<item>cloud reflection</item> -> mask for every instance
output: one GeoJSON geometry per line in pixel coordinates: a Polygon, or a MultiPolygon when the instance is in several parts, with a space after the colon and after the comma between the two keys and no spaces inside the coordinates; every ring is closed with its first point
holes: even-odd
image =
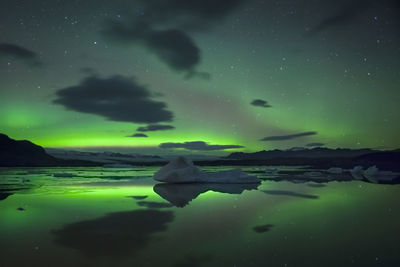
{"type": "Polygon", "coordinates": [[[151,241],[154,233],[166,231],[168,223],[172,222],[174,218],[173,212],[167,211],[149,210],[139,210],[124,212],[114,212],[100,218],[68,224],[60,229],[53,231],[55,237],[54,241],[59,245],[77,250],[89,257],[104,257],[113,258],[128,257],[144,247],[151,241]]]}

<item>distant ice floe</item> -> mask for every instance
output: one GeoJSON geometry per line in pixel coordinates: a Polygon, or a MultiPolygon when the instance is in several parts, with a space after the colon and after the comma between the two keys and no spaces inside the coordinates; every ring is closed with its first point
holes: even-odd
{"type": "Polygon", "coordinates": [[[384,182],[391,182],[398,177],[398,174],[391,171],[381,171],[375,166],[371,166],[373,167],[369,167],[368,169],[364,171],[364,177],[369,181],[376,183],[381,181],[384,182]]]}
{"type": "Polygon", "coordinates": [[[103,165],[103,168],[134,168],[134,166],[129,164],[123,164],[116,163],[112,164],[107,164],[103,165]]]}
{"type": "Polygon", "coordinates": [[[59,173],[55,173],[54,172],[53,177],[65,178],[70,177],[76,176],[75,175],[71,173],[61,172],[59,173]]]}
{"type": "Polygon", "coordinates": [[[270,176],[274,176],[278,175],[279,170],[277,169],[279,168],[273,167],[269,167],[265,168],[265,174],[270,176]]]}
{"type": "Polygon", "coordinates": [[[339,167],[332,167],[328,169],[327,172],[331,174],[341,174],[343,173],[343,169],[339,167]]]}
{"type": "Polygon", "coordinates": [[[247,183],[260,183],[260,179],[255,176],[251,176],[243,172],[239,169],[230,170],[226,171],[212,172],[206,172],[202,171],[197,167],[189,160],[183,157],[178,157],[167,164],[154,174],[154,179],[161,182],[172,183],[240,183],[246,184],[247,183]]]}
{"type": "Polygon", "coordinates": [[[309,171],[311,172],[306,172],[305,171],[304,176],[311,177],[321,177],[322,175],[322,173],[318,171],[309,171]]]}
{"type": "Polygon", "coordinates": [[[352,177],[358,180],[363,180],[364,178],[370,182],[375,183],[393,183],[395,179],[399,177],[399,175],[398,174],[391,171],[381,171],[374,165],[365,170],[364,171],[362,166],[356,166],[352,169],[350,171],[350,175],[351,173],[352,177]]]}
{"type": "Polygon", "coordinates": [[[354,168],[350,170],[350,173],[353,178],[357,180],[362,180],[364,179],[363,174],[363,167],[361,166],[355,166],[354,168]]]}

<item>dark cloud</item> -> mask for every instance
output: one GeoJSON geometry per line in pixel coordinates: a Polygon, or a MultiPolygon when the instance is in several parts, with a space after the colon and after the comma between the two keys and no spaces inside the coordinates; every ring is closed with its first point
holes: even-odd
{"type": "Polygon", "coordinates": [[[137,133],[130,136],[126,136],[129,137],[149,137],[145,134],[141,133],[137,133]]]}
{"type": "Polygon", "coordinates": [[[210,74],[206,72],[198,72],[195,67],[201,62],[201,53],[199,48],[193,39],[188,33],[188,31],[199,30],[204,30],[209,28],[241,4],[245,2],[244,0],[224,0],[216,1],[212,0],[198,1],[176,0],[141,0],[138,9],[142,10],[139,16],[133,16],[131,24],[124,24],[118,21],[114,21],[109,23],[107,28],[102,32],[106,37],[124,44],[139,44],[145,47],[173,70],[185,72],[186,78],[197,77],[209,80],[210,74]]]}
{"type": "Polygon", "coordinates": [[[161,97],[165,96],[165,94],[160,92],[153,92],[153,97],[161,97]]]}
{"type": "Polygon", "coordinates": [[[141,127],[137,128],[137,131],[144,132],[153,131],[168,130],[175,129],[175,127],[170,125],[162,125],[152,124],[154,125],[150,125],[143,127],[141,127]]]}
{"type": "Polygon", "coordinates": [[[308,147],[320,147],[325,146],[325,144],[323,143],[314,142],[316,143],[310,143],[305,145],[308,147]]]}
{"type": "Polygon", "coordinates": [[[97,71],[95,69],[88,67],[82,67],[81,69],[80,67],[80,72],[87,75],[97,75],[97,71]]]}
{"type": "Polygon", "coordinates": [[[38,55],[34,52],[32,51],[17,45],[8,43],[0,43],[0,57],[10,57],[15,59],[20,60],[26,64],[33,67],[42,65],[42,64],[38,59],[38,55]]]}
{"type": "Polygon", "coordinates": [[[267,108],[271,107],[273,106],[269,105],[267,101],[260,99],[256,99],[252,101],[251,104],[251,105],[256,106],[267,108]]]}
{"type": "Polygon", "coordinates": [[[103,32],[106,36],[110,37],[114,40],[124,44],[130,44],[137,43],[141,44],[158,57],[163,62],[176,71],[181,71],[186,72],[188,77],[192,76],[196,74],[195,67],[200,61],[200,51],[199,49],[191,37],[181,30],[177,29],[158,30],[152,29],[151,25],[142,22],[140,23],[134,23],[130,26],[124,25],[118,22],[112,22],[109,26],[109,28],[103,32]]]}
{"type": "Polygon", "coordinates": [[[122,76],[115,76],[108,78],[102,79],[95,76],[90,76],[82,81],[79,85],[57,90],[57,98],[52,103],[63,105],[68,109],[80,112],[99,115],[113,121],[140,123],[153,123],[167,121],[171,121],[173,117],[172,112],[166,109],[167,107],[166,103],[152,100],[152,94],[146,87],[139,84],[132,78],[126,78],[122,76]]]}
{"type": "Polygon", "coordinates": [[[371,5],[371,1],[365,0],[359,0],[351,3],[345,6],[340,9],[334,14],[324,19],[307,33],[307,36],[313,36],[328,29],[339,26],[346,25],[350,23],[361,13],[371,5]]]}
{"type": "Polygon", "coordinates": [[[211,74],[207,72],[201,72],[195,71],[193,72],[194,71],[186,73],[185,78],[186,79],[190,79],[196,77],[197,77],[204,80],[210,80],[211,78],[211,74]]]}
{"type": "Polygon", "coordinates": [[[154,31],[149,34],[145,40],[147,44],[148,49],[158,56],[160,60],[166,63],[173,69],[180,71],[187,71],[190,73],[194,72],[194,68],[200,61],[200,51],[192,39],[186,34],[182,31],[174,29],[169,30],[154,31]]]}
{"type": "Polygon", "coordinates": [[[20,46],[13,44],[5,43],[1,43],[0,46],[0,53],[13,56],[20,58],[29,59],[36,57],[36,53],[35,53],[20,46]]]}
{"type": "Polygon", "coordinates": [[[276,136],[272,136],[266,137],[260,140],[261,141],[276,141],[289,140],[301,137],[306,136],[316,135],[318,133],[314,131],[308,131],[310,132],[306,132],[294,134],[288,135],[276,136]]]}
{"type": "Polygon", "coordinates": [[[169,149],[172,148],[183,148],[189,150],[201,150],[205,151],[218,150],[232,149],[239,148],[244,148],[244,146],[236,145],[210,145],[205,142],[201,141],[192,141],[194,142],[174,143],[163,143],[158,146],[161,148],[169,149]]]}

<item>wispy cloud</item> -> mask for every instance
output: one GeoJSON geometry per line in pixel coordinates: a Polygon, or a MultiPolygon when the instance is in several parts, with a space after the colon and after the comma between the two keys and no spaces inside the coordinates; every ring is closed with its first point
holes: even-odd
{"type": "Polygon", "coordinates": [[[189,150],[201,150],[205,151],[218,150],[233,149],[240,148],[244,148],[244,146],[238,145],[212,145],[205,143],[207,142],[199,141],[191,141],[193,142],[175,143],[163,143],[159,145],[160,148],[169,149],[181,148],[189,150]]]}
{"type": "Polygon", "coordinates": [[[287,135],[275,136],[271,136],[265,137],[259,141],[278,141],[289,140],[306,136],[310,136],[315,135],[318,133],[314,131],[307,131],[309,132],[305,132],[293,134],[287,135]]]}
{"type": "Polygon", "coordinates": [[[145,134],[141,133],[137,133],[129,136],[126,137],[149,137],[145,134]]]}
{"type": "Polygon", "coordinates": [[[37,67],[42,65],[42,62],[38,59],[38,55],[34,52],[23,47],[15,44],[7,43],[0,43],[0,57],[8,57],[16,59],[21,61],[29,66],[33,67],[37,67]]]}
{"type": "Polygon", "coordinates": [[[273,106],[269,105],[267,101],[260,99],[256,99],[252,101],[251,104],[251,105],[261,107],[268,108],[273,106]]]}

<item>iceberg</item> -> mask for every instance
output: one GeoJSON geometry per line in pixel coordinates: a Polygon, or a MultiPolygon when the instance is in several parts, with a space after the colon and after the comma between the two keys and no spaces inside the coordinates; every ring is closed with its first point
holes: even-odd
{"type": "Polygon", "coordinates": [[[358,180],[362,180],[366,179],[368,181],[372,183],[387,183],[391,184],[394,183],[398,183],[400,179],[398,173],[397,173],[390,171],[380,171],[375,165],[370,167],[364,171],[362,166],[355,166],[352,170],[351,168],[350,173],[353,177],[354,178],[358,180]]]}
{"type": "Polygon", "coordinates": [[[363,172],[364,177],[369,181],[373,183],[380,183],[378,182],[387,183],[392,183],[398,176],[399,175],[391,171],[380,171],[375,165],[368,168],[368,169],[363,172]]]}
{"type": "Polygon", "coordinates": [[[371,166],[373,167],[369,167],[367,170],[363,171],[363,176],[370,182],[374,183],[378,183],[377,174],[378,176],[379,171],[377,167],[375,166],[371,166]]]}
{"type": "Polygon", "coordinates": [[[155,173],[153,178],[158,181],[162,182],[171,183],[236,183],[240,184],[253,183],[260,183],[260,179],[255,176],[251,176],[243,172],[239,169],[230,170],[226,171],[212,172],[204,172],[194,165],[191,161],[186,158],[182,157],[178,157],[170,162],[155,173]]]}
{"type": "Polygon", "coordinates": [[[266,167],[265,169],[265,173],[277,173],[278,172],[278,168],[274,167],[266,167]]]}
{"type": "Polygon", "coordinates": [[[277,176],[279,171],[278,168],[272,167],[269,167],[265,168],[265,174],[271,176],[277,176]]]}
{"type": "Polygon", "coordinates": [[[364,179],[363,174],[363,167],[361,166],[355,166],[354,168],[350,170],[350,173],[353,178],[357,180],[362,180],[364,179]]]}

